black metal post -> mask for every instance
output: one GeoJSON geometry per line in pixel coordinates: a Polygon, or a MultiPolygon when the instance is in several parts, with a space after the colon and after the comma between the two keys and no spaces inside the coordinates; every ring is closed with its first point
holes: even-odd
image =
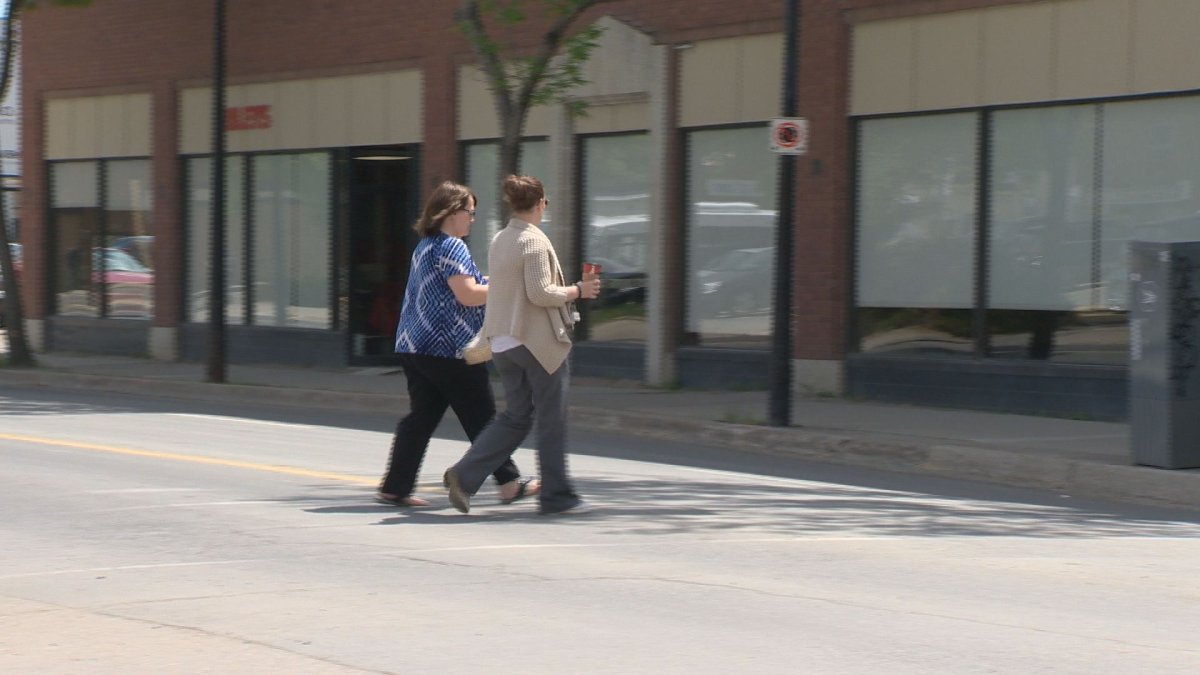
{"type": "MultiPolygon", "coordinates": [[[[794,200],[797,155],[781,154],[780,159],[774,295],[772,349],[770,371],[769,412],[769,425],[785,427],[790,425],[791,411],[791,357],[792,348],[791,325],[792,309],[794,200]]],[[[800,22],[799,11],[799,0],[786,0],[782,111],[782,117],[795,117],[797,113],[797,60],[800,22]]]]}
{"type": "Polygon", "coordinates": [[[209,382],[222,383],[226,381],[225,354],[225,271],[224,258],[226,233],[225,220],[225,0],[214,0],[214,17],[212,119],[213,160],[211,196],[210,285],[210,323],[207,371],[209,382]]]}

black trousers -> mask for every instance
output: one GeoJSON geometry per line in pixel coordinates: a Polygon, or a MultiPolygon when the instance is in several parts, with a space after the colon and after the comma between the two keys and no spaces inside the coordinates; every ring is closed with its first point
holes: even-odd
{"type": "MultiPolygon", "coordinates": [[[[406,376],[411,411],[399,421],[393,439],[388,469],[379,488],[379,492],[405,497],[412,493],[431,438],[448,407],[453,409],[469,440],[473,442],[495,415],[496,409],[486,364],[467,365],[463,360],[415,354],[401,354],[401,362],[406,376]]],[[[519,478],[521,474],[510,458],[493,473],[496,483],[503,484],[519,478]]]]}

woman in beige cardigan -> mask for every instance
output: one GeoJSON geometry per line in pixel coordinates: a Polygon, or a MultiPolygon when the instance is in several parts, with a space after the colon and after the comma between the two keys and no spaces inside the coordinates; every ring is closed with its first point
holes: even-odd
{"type": "Polygon", "coordinates": [[[505,391],[506,409],[487,426],[462,458],[445,472],[444,480],[453,506],[464,514],[469,511],[471,498],[491,472],[507,460],[526,438],[536,418],[538,459],[541,473],[540,510],[542,514],[584,513],[588,507],[573,490],[566,468],[566,428],[569,369],[567,359],[572,346],[570,332],[575,320],[569,303],[579,299],[593,299],[600,293],[599,279],[566,285],[554,248],[539,225],[548,204],[541,181],[530,176],[509,176],[504,183],[504,197],[514,212],[511,221],[494,237],[489,250],[489,284],[483,334],[490,341],[494,362],[505,391]]]}

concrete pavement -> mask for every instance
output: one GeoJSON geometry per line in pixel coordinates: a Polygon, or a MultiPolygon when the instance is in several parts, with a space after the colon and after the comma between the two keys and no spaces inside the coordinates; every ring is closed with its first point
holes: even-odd
{"type": "MultiPolygon", "coordinates": [[[[575,431],[605,430],[688,444],[714,445],[739,451],[783,454],[825,462],[1045,489],[1077,496],[1200,509],[1200,470],[1171,471],[1132,465],[1128,424],[926,408],[826,398],[797,398],[793,403],[793,428],[764,427],[767,405],[766,392],[671,390],[649,388],[632,383],[576,378],[571,388],[571,419],[575,431]]],[[[391,368],[323,369],[230,365],[226,384],[207,384],[203,364],[161,362],[135,358],[48,353],[39,355],[39,369],[0,368],[0,386],[96,389],[153,396],[402,412],[407,406],[403,373],[391,368]]]]}

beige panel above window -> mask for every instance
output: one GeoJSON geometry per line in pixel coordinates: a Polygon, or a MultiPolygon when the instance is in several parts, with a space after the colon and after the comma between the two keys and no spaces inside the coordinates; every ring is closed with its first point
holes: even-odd
{"type": "Polygon", "coordinates": [[[143,157],[151,154],[151,95],[146,93],[70,98],[52,98],[47,101],[46,159],[85,159],[111,157],[143,157]]]}
{"type": "Polygon", "coordinates": [[[1154,2],[1135,5],[1133,41],[1134,51],[1133,88],[1140,92],[1200,89],[1200,3],[1195,0],[1154,0],[1154,2]]]}
{"type": "MultiPolygon", "coordinates": [[[[238,85],[227,88],[226,108],[267,108],[256,124],[227,131],[227,148],[234,152],[326,148],[419,142],[422,136],[422,77],[419,71],[413,70],[238,85]]],[[[181,114],[180,151],[185,154],[203,154],[211,152],[211,111],[210,88],[202,87],[181,91],[181,114]]]]}
{"type": "Polygon", "coordinates": [[[699,42],[684,50],[680,60],[681,85],[680,98],[680,126],[699,126],[737,122],[741,89],[739,80],[741,51],[738,39],[720,39],[699,42]]]}
{"type": "Polygon", "coordinates": [[[853,45],[851,107],[854,115],[892,113],[1046,101],[1111,97],[1200,87],[1200,48],[1194,36],[1200,33],[1200,2],[1192,0],[1048,0],[861,23],[852,26],[853,45]]]}
{"type": "Polygon", "coordinates": [[[915,21],[911,19],[899,19],[860,24],[853,29],[851,53],[851,109],[856,114],[884,113],[913,107],[915,48],[915,21]]]}
{"type": "Polygon", "coordinates": [[[277,83],[274,99],[280,110],[287,114],[273,114],[273,124],[280,139],[289,139],[296,147],[305,148],[319,147],[317,141],[316,107],[312,104],[316,85],[314,80],[297,80],[277,83]]]}
{"type": "Polygon", "coordinates": [[[738,106],[736,100],[739,95],[737,59],[740,55],[736,38],[700,42],[683,51],[680,61],[681,84],[680,99],[680,126],[699,126],[726,123],[736,119],[738,106]]]}
{"type": "Polygon", "coordinates": [[[574,122],[574,129],[577,134],[590,134],[629,131],[638,131],[647,129],[649,125],[649,104],[645,102],[633,102],[631,103],[604,105],[593,105],[588,107],[585,116],[577,118],[574,122]]]}
{"type": "MultiPolygon", "coordinates": [[[[313,82],[311,92],[312,98],[309,102],[312,112],[312,122],[311,147],[344,147],[350,145],[349,125],[351,118],[351,78],[323,78],[313,82]]],[[[285,147],[295,148],[299,147],[300,138],[285,139],[285,147]]]]}
{"type": "Polygon", "coordinates": [[[981,101],[981,82],[980,59],[982,20],[979,12],[958,12],[928,17],[916,24],[916,37],[917,52],[914,103],[920,109],[954,108],[978,105],[981,101]]]}
{"type": "Polygon", "coordinates": [[[350,137],[350,145],[368,145],[385,136],[387,127],[386,121],[388,97],[388,86],[386,82],[381,83],[373,76],[360,76],[349,79],[349,96],[350,96],[348,133],[350,137]]]}
{"type": "Polygon", "coordinates": [[[983,100],[990,102],[1030,102],[1048,100],[1054,96],[1053,70],[1049,66],[1052,62],[1055,18],[1053,6],[1048,4],[1032,4],[999,8],[983,13],[983,100]]]}
{"type": "Polygon", "coordinates": [[[85,121],[95,123],[92,128],[80,127],[81,131],[95,135],[90,144],[94,149],[94,157],[112,157],[121,156],[126,136],[125,102],[119,97],[107,96],[93,99],[95,117],[85,118],[80,118],[80,123],[85,121]],[[100,128],[103,120],[110,120],[114,122],[104,129],[100,128]]]}
{"type": "Polygon", "coordinates": [[[738,77],[740,88],[739,105],[736,122],[763,121],[780,115],[781,109],[783,81],[783,44],[782,33],[745,37],[738,40],[741,52],[738,77]]]}
{"type": "Polygon", "coordinates": [[[73,129],[71,125],[72,109],[68,99],[52,99],[46,102],[46,156],[50,159],[70,157],[73,143],[73,129]]]}
{"type": "Polygon", "coordinates": [[[190,154],[211,152],[211,134],[212,128],[211,117],[212,103],[209,88],[197,88],[182,90],[179,95],[179,111],[181,122],[179,135],[180,145],[180,152],[190,154]]]}
{"type": "MultiPolygon", "coordinates": [[[[479,68],[474,66],[464,66],[459,68],[458,87],[458,137],[462,140],[490,139],[499,137],[500,129],[493,96],[487,85],[485,76],[479,68]]],[[[553,127],[552,107],[540,106],[531,109],[526,121],[523,136],[528,137],[549,136],[553,127]]]]}
{"type": "MultiPolygon", "coordinates": [[[[1109,96],[1127,93],[1131,90],[1131,70],[1130,29],[1132,17],[1130,0],[1075,0],[1057,3],[1058,44],[1057,48],[1056,97],[1067,99],[1109,96]]],[[[1156,4],[1159,0],[1143,3],[1149,7],[1156,4]]]]}
{"type": "Polygon", "coordinates": [[[389,73],[385,77],[386,99],[385,132],[391,143],[420,143],[424,135],[423,103],[424,89],[423,77],[420,71],[413,70],[389,73]]]}
{"type": "Polygon", "coordinates": [[[783,46],[781,34],[768,34],[698,42],[683,51],[680,64],[681,80],[680,125],[686,127],[761,121],[780,115],[783,46]]]}

